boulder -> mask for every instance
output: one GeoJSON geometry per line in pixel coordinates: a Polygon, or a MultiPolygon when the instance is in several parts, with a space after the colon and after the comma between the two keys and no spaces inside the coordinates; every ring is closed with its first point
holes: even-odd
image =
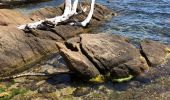
{"type": "Polygon", "coordinates": [[[128,43],[126,38],[120,36],[108,34],[81,34],[78,38],[74,38],[65,42],[65,47],[58,45],[60,49],[60,51],[66,60],[69,66],[67,67],[74,66],[75,66],[79,68],[74,70],[79,71],[79,69],[84,69],[85,71],[84,66],[88,65],[84,63],[74,62],[78,59],[82,62],[86,62],[88,58],[88,63],[90,63],[90,66],[95,66],[100,73],[104,75],[110,73],[111,77],[114,78],[122,78],[127,77],[130,75],[136,76],[141,74],[148,70],[148,66],[146,60],[143,58],[138,49],[135,48],[132,44],[128,43]],[[74,60],[72,58],[70,61],[70,56],[72,56],[75,55],[74,60]],[[86,59],[80,57],[80,55],[86,57],[86,59]],[[65,50],[66,51],[63,51],[63,47],[65,50]]]}
{"type": "Polygon", "coordinates": [[[141,51],[143,55],[146,59],[149,65],[153,67],[155,67],[161,65],[163,63],[164,63],[168,56],[170,52],[170,46],[164,44],[156,41],[149,40],[145,40],[141,42],[140,47],[141,47],[141,51]]]}
{"type": "Polygon", "coordinates": [[[82,49],[84,52],[98,68],[101,72],[104,71],[105,71],[104,73],[110,72],[112,77],[120,78],[122,77],[126,77],[130,75],[134,75],[135,76],[140,74],[147,70],[148,70],[148,66],[145,60],[141,55],[138,49],[137,49],[131,44],[127,42],[127,39],[122,37],[109,34],[91,34],[89,35],[85,34],[81,34],[83,35],[80,35],[81,39],[81,43],[82,49]]]}
{"type": "Polygon", "coordinates": [[[27,36],[24,32],[13,27],[7,27],[2,29],[0,26],[1,30],[0,31],[0,55],[0,68],[1,68],[0,72],[0,76],[6,76],[14,72],[17,73],[19,70],[27,68],[22,66],[28,65],[28,64],[37,60],[51,52],[54,51],[58,50],[55,44],[55,41],[48,39],[44,39],[33,37],[27,37],[27,36]]]}
{"type": "MultiPolygon", "coordinates": [[[[17,29],[17,26],[20,25],[25,24],[42,19],[46,17],[50,18],[55,16],[58,15],[58,16],[62,14],[63,10],[63,5],[60,5],[62,6],[51,8],[46,8],[33,12],[33,13],[26,16],[14,10],[4,9],[0,9],[0,19],[0,70],[0,77],[12,75],[19,72],[31,67],[32,63],[42,59],[44,57],[55,52],[58,52],[58,49],[56,45],[56,42],[62,42],[67,39],[75,36],[82,33],[86,32],[90,30],[90,28],[84,28],[75,26],[65,25],[59,25],[55,27],[48,30],[39,30],[33,29],[29,31],[25,32],[22,31],[17,29]]],[[[96,22],[100,23],[107,19],[106,16],[112,15],[114,13],[113,12],[105,7],[101,6],[97,6],[99,7],[95,10],[103,9],[102,12],[108,12],[103,14],[103,13],[96,15],[97,16],[99,15],[104,17],[100,18],[103,20],[95,20],[93,16],[93,20],[97,21],[96,22]]],[[[91,25],[95,25],[94,21],[89,24],[91,25]]],[[[80,15],[84,17],[86,16],[84,15],[80,15]]],[[[73,18],[76,17],[75,15],[73,18]]]]}
{"type": "Polygon", "coordinates": [[[60,50],[61,55],[63,56],[65,61],[66,61],[67,65],[69,68],[71,70],[77,73],[75,74],[79,77],[83,78],[84,80],[88,79],[87,80],[91,79],[100,75],[100,72],[98,70],[86,56],[82,54],[81,50],[79,45],[77,45],[74,47],[70,46],[70,48],[68,47],[67,49],[67,46],[62,44],[63,43],[57,43],[58,46],[60,50]]]}

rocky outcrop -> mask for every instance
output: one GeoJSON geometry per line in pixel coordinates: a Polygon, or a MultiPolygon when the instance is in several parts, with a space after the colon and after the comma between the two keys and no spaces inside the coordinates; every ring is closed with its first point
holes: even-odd
{"type": "Polygon", "coordinates": [[[80,72],[87,78],[90,78],[95,76],[101,74],[105,75],[109,73],[112,78],[122,78],[127,77],[130,75],[136,76],[148,70],[148,66],[145,59],[142,57],[138,49],[137,49],[131,44],[126,41],[127,39],[123,37],[107,34],[81,34],[78,38],[74,38],[69,40],[65,43],[65,45],[58,44],[61,53],[65,59],[68,64],[68,68],[69,67],[75,71],[80,72]],[[88,70],[92,67],[90,71],[88,70]],[[95,70],[97,69],[98,71],[95,70]]]}
{"type": "Polygon", "coordinates": [[[157,66],[161,65],[164,61],[165,62],[169,55],[170,51],[170,46],[168,46],[159,42],[149,40],[145,40],[141,42],[141,46],[139,47],[141,47],[141,51],[144,57],[146,58],[149,65],[154,67],[157,66]]]}
{"type": "MultiPolygon", "coordinates": [[[[89,25],[90,27],[85,28],[74,26],[67,25],[63,25],[64,23],[53,28],[51,28],[47,30],[35,30],[33,29],[29,31],[25,32],[22,31],[15,28],[19,25],[29,23],[37,20],[38,19],[42,19],[46,17],[50,18],[55,16],[58,15],[58,16],[62,14],[63,10],[63,5],[59,6],[60,7],[48,8],[44,8],[34,12],[28,16],[25,16],[14,10],[0,9],[0,19],[2,19],[0,22],[0,70],[0,76],[8,76],[8,75],[16,73],[29,67],[28,65],[46,56],[51,53],[58,52],[58,49],[56,45],[56,42],[62,42],[67,39],[75,36],[79,34],[84,33],[90,30],[91,26],[95,26],[98,25],[103,22],[103,21],[108,19],[108,16],[112,17],[113,13],[113,12],[105,7],[98,4],[96,4],[96,7],[94,15],[89,25]],[[96,16],[100,16],[100,19],[96,19],[96,16]]],[[[86,17],[86,13],[82,13],[72,17],[74,20],[74,18],[81,21],[82,20],[86,17]]]]}

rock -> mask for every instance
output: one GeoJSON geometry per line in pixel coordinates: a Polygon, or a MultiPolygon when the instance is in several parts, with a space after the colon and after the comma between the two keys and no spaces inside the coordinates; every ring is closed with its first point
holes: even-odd
{"type": "Polygon", "coordinates": [[[38,89],[38,93],[51,93],[56,91],[56,87],[55,89],[54,86],[50,85],[44,85],[46,86],[42,86],[38,89]]]}
{"type": "Polygon", "coordinates": [[[83,28],[76,26],[72,27],[74,26],[66,25],[59,25],[61,26],[56,26],[54,29],[55,32],[64,39],[65,39],[65,40],[70,38],[80,33],[83,33],[84,32],[83,28]],[[69,30],[69,31],[68,32],[68,30],[69,30]]]}
{"type": "Polygon", "coordinates": [[[142,57],[138,49],[135,48],[132,44],[128,43],[126,38],[119,36],[108,34],[81,34],[80,37],[70,39],[64,44],[66,45],[60,44],[58,44],[59,47],[62,55],[63,55],[66,61],[67,64],[68,62],[68,67],[74,68],[74,71],[78,71],[77,72],[87,76],[87,72],[89,72],[87,66],[89,67],[89,70],[92,66],[92,69],[90,73],[94,73],[90,75],[93,76],[101,74],[105,75],[109,73],[110,73],[111,77],[118,78],[127,77],[130,75],[136,76],[141,74],[148,70],[148,66],[145,59],[142,57]],[[94,68],[98,68],[96,69],[94,71],[94,68]],[[96,71],[99,70],[99,72],[96,71]]]}
{"type": "Polygon", "coordinates": [[[126,41],[128,39],[119,36],[107,34],[84,34],[80,35],[81,39],[81,43],[80,43],[82,50],[87,57],[91,60],[100,71],[101,72],[105,74],[105,73],[110,72],[112,77],[120,78],[122,77],[126,77],[130,75],[134,75],[134,76],[138,75],[142,73],[146,70],[148,70],[148,66],[145,60],[141,55],[138,49],[137,49],[131,44],[126,41]]]}
{"type": "Polygon", "coordinates": [[[101,74],[99,72],[96,68],[89,60],[86,56],[81,53],[80,48],[78,45],[75,49],[69,48],[68,48],[64,45],[60,43],[57,43],[57,44],[60,49],[61,54],[64,58],[65,59],[67,64],[70,69],[71,70],[77,72],[76,75],[79,77],[83,77],[85,81],[86,79],[88,80],[101,74]]]}
{"type": "Polygon", "coordinates": [[[91,88],[87,87],[80,87],[76,88],[76,89],[73,93],[74,96],[77,97],[83,96],[89,94],[91,90],[91,88]]]}
{"type": "Polygon", "coordinates": [[[0,28],[6,28],[7,26],[14,25],[12,26],[16,25],[15,26],[19,24],[22,24],[31,22],[31,20],[27,17],[16,11],[7,9],[0,9],[0,20],[1,18],[0,22],[0,26],[5,26],[0,28]]]}
{"type": "MultiPolygon", "coordinates": [[[[47,30],[35,30],[33,29],[29,31],[25,32],[22,31],[17,29],[18,24],[19,25],[26,24],[37,20],[38,19],[42,19],[46,17],[50,18],[58,15],[58,16],[62,14],[63,10],[63,5],[57,7],[40,9],[40,10],[34,12],[27,16],[25,16],[18,12],[13,10],[5,9],[0,9],[0,21],[0,66],[1,70],[0,71],[0,77],[12,75],[16,73],[20,72],[33,66],[30,65],[40,60],[44,57],[55,52],[58,52],[58,49],[56,45],[56,42],[62,42],[67,39],[71,37],[73,37],[79,34],[89,31],[90,28],[83,28],[75,26],[63,25],[55,26],[57,27],[47,30]]],[[[97,22],[100,23],[107,19],[106,17],[110,15],[112,15],[112,11],[104,7],[97,4],[98,5],[95,12],[99,12],[101,10],[102,13],[96,13],[95,17],[96,16],[100,16],[101,20],[97,20],[93,17],[92,21],[90,25],[95,25],[97,24],[93,22],[97,22]]],[[[83,18],[86,16],[82,14],[82,15],[79,16],[84,16],[83,18]]],[[[76,19],[76,16],[72,17],[76,19]]],[[[78,19],[82,20],[81,18],[78,19]]]]}
{"type": "Polygon", "coordinates": [[[53,40],[59,42],[59,41],[63,41],[63,38],[58,35],[58,33],[55,33],[50,31],[46,31],[34,29],[30,31],[32,32],[29,34],[28,35],[30,36],[37,37],[41,39],[53,40]]]}
{"type": "Polygon", "coordinates": [[[161,65],[167,58],[168,54],[170,50],[170,48],[169,50],[170,46],[168,46],[164,44],[154,41],[149,40],[145,40],[141,42],[141,51],[142,53],[145,57],[146,58],[149,65],[154,67],[157,66],[161,65]]]}

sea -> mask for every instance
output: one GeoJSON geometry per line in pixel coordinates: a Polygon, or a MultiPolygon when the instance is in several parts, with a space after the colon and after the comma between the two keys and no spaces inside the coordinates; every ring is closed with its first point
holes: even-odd
{"type": "MultiPolygon", "coordinates": [[[[96,2],[108,7],[118,14],[114,17],[113,18],[102,25],[97,32],[102,32],[116,34],[124,36],[134,41],[139,41],[144,39],[148,39],[162,42],[168,44],[170,44],[170,0],[96,0],[96,2]]],[[[50,7],[59,5],[65,1],[63,0],[50,0],[52,1],[33,4],[26,5],[20,6],[16,8],[15,9],[20,11],[24,13],[28,13],[34,10],[45,7],[50,7]]]]}

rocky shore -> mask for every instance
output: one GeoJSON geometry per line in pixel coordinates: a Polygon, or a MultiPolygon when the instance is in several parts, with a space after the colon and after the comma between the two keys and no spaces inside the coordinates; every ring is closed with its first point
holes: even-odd
{"type": "MultiPolygon", "coordinates": [[[[22,31],[17,29],[18,24],[19,25],[37,21],[37,19],[51,18],[56,16],[57,15],[62,15],[63,9],[63,5],[58,6],[60,7],[47,8],[43,8],[37,11],[33,12],[27,16],[25,16],[17,11],[5,9],[0,9],[0,18],[3,20],[0,20],[0,42],[1,46],[0,51],[0,68],[1,68],[0,72],[0,76],[9,76],[24,70],[30,67],[31,64],[54,52],[58,52],[58,49],[56,45],[56,42],[63,42],[69,38],[73,37],[79,34],[87,32],[99,25],[113,16],[115,16],[113,12],[107,8],[98,4],[96,4],[96,9],[95,9],[93,17],[88,27],[84,28],[76,26],[64,25],[59,25],[49,30],[31,30],[27,32],[22,31]]],[[[81,21],[82,20],[86,17],[87,13],[82,13],[72,17],[72,19],[81,21]]]]}
{"type": "MultiPolygon", "coordinates": [[[[63,11],[63,4],[58,7],[48,8],[43,8],[33,12],[27,16],[23,15],[17,11],[5,9],[0,9],[1,19],[4,19],[0,21],[1,40],[0,38],[1,43],[0,68],[1,66],[0,77],[10,76],[23,71],[32,67],[32,63],[33,64],[45,57],[54,53],[60,52],[64,58],[69,69],[74,72],[77,72],[78,76],[83,77],[88,80],[95,78],[111,78],[112,80],[121,78],[134,77],[145,73],[149,71],[149,67],[159,66],[164,63],[169,56],[169,46],[153,41],[144,40],[140,44],[140,48],[136,48],[134,45],[129,42],[127,38],[110,34],[105,34],[95,33],[91,34],[90,31],[98,26],[116,14],[107,8],[96,3],[96,8],[92,19],[90,23],[86,28],[75,26],[71,26],[66,23],[62,23],[59,25],[49,29],[39,30],[33,29],[25,32],[16,28],[17,25],[33,22],[39,19],[50,18],[54,17],[57,15],[61,15],[63,11]]],[[[87,13],[82,13],[72,17],[71,20],[82,20],[86,17],[87,13]]],[[[80,7],[77,8],[80,10],[80,7]]]]}
{"type": "MultiPolygon", "coordinates": [[[[91,22],[86,28],[75,26],[71,26],[64,23],[53,28],[44,30],[37,30],[33,29],[25,32],[17,29],[16,26],[27,23],[36,21],[40,19],[55,17],[57,15],[61,15],[63,11],[63,4],[58,7],[40,9],[26,16],[16,11],[7,9],[0,9],[0,34],[0,78],[2,79],[5,77],[13,76],[17,74],[21,75],[25,73],[44,73],[44,76],[34,76],[21,77],[11,80],[2,81],[0,84],[0,98],[17,100],[28,99],[49,99],[47,100],[66,99],[72,100],[79,99],[103,99],[107,100],[114,99],[121,100],[128,99],[126,100],[145,99],[154,99],[157,97],[159,100],[163,98],[168,98],[170,89],[168,86],[170,82],[169,78],[170,68],[170,46],[156,41],[146,40],[141,41],[138,47],[132,44],[128,38],[116,35],[105,33],[93,33],[91,30],[97,29],[97,27],[117,14],[102,5],[96,4],[94,14],[91,22]],[[114,85],[111,83],[126,81],[132,79],[134,80],[123,83],[119,83],[114,85]],[[65,74],[58,75],[56,74],[64,71],[65,74]],[[102,83],[97,85],[91,83],[102,83]],[[70,76],[69,72],[73,72],[70,76]],[[76,81],[72,81],[74,77],[76,81]],[[88,84],[81,84],[85,82],[88,84]],[[89,86],[89,82],[91,82],[89,86]]],[[[82,20],[86,17],[87,13],[82,13],[79,15],[75,15],[70,19],[78,20],[82,20]]]]}
{"type": "Polygon", "coordinates": [[[166,45],[160,43],[155,41],[145,40],[140,43],[140,48],[137,48],[130,43],[129,43],[128,39],[123,37],[110,34],[107,34],[100,33],[96,34],[82,34],[77,37],[72,38],[67,40],[64,44],[60,43],[57,43],[57,45],[60,49],[60,53],[64,58],[70,69],[76,72],[77,72],[79,77],[84,77],[84,79],[91,79],[103,75],[110,78],[114,81],[115,80],[120,78],[126,78],[132,75],[133,77],[140,75],[148,73],[148,72],[150,68],[148,67],[155,67],[160,66],[166,62],[167,62],[169,57],[170,57],[170,51],[169,53],[170,46],[166,45]]]}

